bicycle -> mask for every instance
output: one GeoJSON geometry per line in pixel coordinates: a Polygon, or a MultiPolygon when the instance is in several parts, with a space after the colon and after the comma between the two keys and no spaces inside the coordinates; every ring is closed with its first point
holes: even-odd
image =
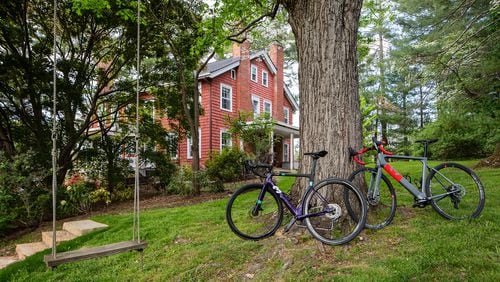
{"type": "Polygon", "coordinates": [[[250,184],[242,187],[235,192],[229,200],[226,209],[226,219],[230,228],[235,234],[244,239],[259,240],[273,235],[281,225],[283,217],[283,203],[292,215],[292,219],[283,231],[288,232],[296,221],[304,221],[307,228],[313,237],[326,244],[333,245],[345,244],[355,238],[362,230],[365,224],[367,207],[362,194],[354,185],[346,180],[334,178],[329,178],[322,180],[315,184],[315,170],[318,159],[327,155],[326,151],[303,154],[312,157],[313,162],[310,174],[305,174],[281,172],[275,173],[271,164],[256,164],[246,163],[246,167],[255,174],[266,179],[263,184],[250,184]],[[284,176],[308,179],[308,188],[301,198],[300,204],[296,206],[292,203],[288,195],[281,191],[273,180],[273,176],[284,176]],[[352,205],[350,214],[356,214],[356,220],[352,219],[346,209],[344,200],[346,196],[352,205]],[[260,169],[265,169],[265,173],[259,172],[260,169]]]}
{"type": "MultiPolygon", "coordinates": [[[[377,150],[376,167],[372,168],[363,167],[355,171],[349,176],[348,180],[365,189],[368,208],[366,227],[370,229],[380,229],[390,224],[395,216],[396,206],[396,193],[390,181],[382,172],[384,170],[414,196],[415,202],[413,206],[423,208],[430,204],[437,213],[449,220],[472,218],[478,217],[484,207],[485,201],[484,187],[475,173],[467,167],[456,163],[446,162],[432,168],[427,165],[427,153],[429,145],[438,141],[437,139],[416,141],[424,146],[423,157],[395,155],[383,148],[383,143],[372,138],[374,146],[370,148],[364,148],[358,151],[349,148],[350,155],[356,163],[365,166],[364,162],[357,157],[371,150],[377,150]],[[409,180],[404,177],[385,160],[387,159],[419,160],[422,164],[422,175],[420,181],[415,181],[415,187],[411,182],[411,177],[409,180]]],[[[348,211],[351,212],[349,206],[347,205],[348,211]]]]}

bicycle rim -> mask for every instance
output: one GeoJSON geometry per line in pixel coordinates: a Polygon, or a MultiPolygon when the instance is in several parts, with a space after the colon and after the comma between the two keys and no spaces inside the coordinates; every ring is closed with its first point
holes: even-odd
{"type": "Polygon", "coordinates": [[[446,193],[452,193],[447,196],[441,198],[437,198],[431,202],[432,207],[441,215],[448,219],[457,220],[478,217],[484,206],[485,198],[484,193],[484,189],[479,179],[474,172],[462,165],[453,163],[444,163],[431,170],[427,183],[427,192],[429,196],[435,196],[446,193]]]}
{"type": "Polygon", "coordinates": [[[233,194],[228,203],[226,210],[226,219],[232,231],[239,236],[246,239],[258,240],[273,235],[281,224],[283,215],[282,205],[276,194],[267,189],[261,203],[257,203],[259,195],[262,189],[262,185],[258,184],[251,184],[240,189],[233,194]]]}
{"type": "Polygon", "coordinates": [[[347,243],[356,237],[362,230],[364,226],[366,218],[366,204],[361,193],[353,185],[346,181],[338,180],[332,180],[321,184],[309,190],[304,202],[304,215],[311,215],[316,214],[318,215],[305,218],[306,225],[311,234],[317,239],[326,244],[333,245],[338,245],[347,243]],[[345,198],[348,194],[349,203],[356,218],[355,218],[347,211],[345,198]]]}
{"type": "MultiPolygon", "coordinates": [[[[390,224],[395,216],[396,206],[396,196],[394,188],[388,179],[383,174],[380,182],[378,191],[375,191],[375,185],[377,173],[376,169],[367,168],[363,168],[352,173],[349,179],[355,186],[359,188],[366,197],[367,203],[367,217],[365,227],[371,229],[380,229],[390,224]]],[[[355,215],[349,205],[347,205],[348,212],[353,216],[355,215]]]]}

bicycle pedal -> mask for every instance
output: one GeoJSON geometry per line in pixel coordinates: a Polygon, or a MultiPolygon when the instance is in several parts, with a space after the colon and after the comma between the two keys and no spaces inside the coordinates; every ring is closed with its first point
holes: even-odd
{"type": "Polygon", "coordinates": [[[292,218],[292,219],[287,225],[284,229],[284,233],[287,233],[291,228],[296,221],[296,218],[292,218]]]}

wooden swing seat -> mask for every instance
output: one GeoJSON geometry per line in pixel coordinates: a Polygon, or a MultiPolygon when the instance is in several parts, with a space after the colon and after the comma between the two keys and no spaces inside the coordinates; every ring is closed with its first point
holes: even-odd
{"type": "Polygon", "coordinates": [[[107,256],[134,250],[139,251],[143,251],[147,246],[147,242],[143,241],[139,242],[137,241],[122,241],[124,242],[115,243],[96,247],[66,252],[56,254],[55,258],[51,255],[45,255],[44,260],[47,266],[53,268],[59,265],[70,262],[81,260],[107,256]]]}

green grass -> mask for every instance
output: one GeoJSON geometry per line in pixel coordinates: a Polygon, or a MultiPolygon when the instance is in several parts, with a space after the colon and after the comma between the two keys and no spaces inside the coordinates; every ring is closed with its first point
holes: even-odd
{"type": "MultiPolygon", "coordinates": [[[[364,230],[359,237],[345,246],[320,246],[306,231],[283,236],[280,231],[273,237],[257,242],[243,240],[232,234],[225,221],[225,211],[226,199],[183,207],[147,210],[141,213],[141,236],[150,244],[144,253],[144,267],[141,271],[141,253],[133,252],[62,265],[51,271],[44,266],[43,257],[49,250],[9,266],[0,272],[0,281],[161,281],[172,280],[189,281],[242,280],[250,278],[257,280],[287,280],[390,281],[413,280],[455,281],[460,280],[483,281],[500,281],[500,218],[500,187],[500,169],[482,169],[476,171],[486,188],[486,205],[481,216],[473,221],[447,221],[428,207],[422,209],[412,208],[413,198],[402,186],[395,185],[398,201],[398,211],[392,224],[379,231],[364,230]]],[[[87,235],[60,245],[57,250],[63,251],[101,245],[131,239],[132,216],[128,214],[96,216],[92,219],[110,225],[109,229],[87,235]]],[[[401,172],[418,176],[418,162],[400,162],[393,165],[401,172]]],[[[284,188],[291,185],[293,178],[280,179],[280,187],[284,188]]],[[[475,162],[461,162],[471,167],[475,162]]]]}

